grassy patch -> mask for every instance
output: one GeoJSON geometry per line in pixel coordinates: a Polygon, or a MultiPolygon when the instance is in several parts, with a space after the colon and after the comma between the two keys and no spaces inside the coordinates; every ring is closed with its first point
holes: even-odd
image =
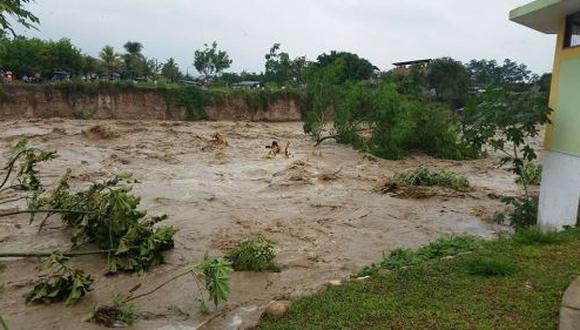
{"type": "Polygon", "coordinates": [[[464,176],[445,170],[434,170],[424,167],[399,173],[394,176],[393,182],[400,185],[415,186],[422,186],[427,187],[436,186],[445,187],[460,191],[468,190],[471,186],[469,180],[464,176]]]}
{"type": "Polygon", "coordinates": [[[365,282],[354,281],[340,287],[332,287],[319,295],[298,299],[292,306],[288,315],[277,319],[266,318],[261,329],[474,329],[557,329],[559,309],[562,295],[567,287],[580,273],[580,231],[572,230],[559,235],[565,238],[560,244],[526,245],[510,238],[481,243],[481,247],[466,255],[461,255],[449,260],[439,258],[423,261],[411,267],[397,270],[385,275],[377,274],[365,282]]]}
{"type": "Polygon", "coordinates": [[[517,268],[511,261],[507,261],[501,258],[493,257],[495,258],[476,258],[469,260],[465,263],[465,267],[468,273],[472,275],[487,277],[492,277],[509,276],[513,275],[517,272],[517,268]]]}
{"type": "Polygon", "coordinates": [[[260,234],[258,234],[251,238],[241,242],[239,246],[230,252],[227,258],[231,261],[233,269],[237,271],[255,271],[257,272],[272,271],[276,272],[280,270],[274,260],[276,256],[273,242],[266,239],[260,234]]]}
{"type": "Polygon", "coordinates": [[[514,241],[519,244],[526,245],[547,245],[558,244],[563,243],[566,239],[566,235],[553,231],[549,231],[545,232],[536,227],[532,227],[525,230],[518,231],[514,237],[514,241]]]}
{"type": "Polygon", "coordinates": [[[459,254],[473,251],[479,249],[482,245],[482,241],[472,236],[452,236],[439,239],[417,250],[405,249],[397,249],[393,251],[380,262],[370,265],[359,272],[358,276],[364,276],[376,274],[382,269],[391,270],[399,269],[404,267],[413,266],[432,259],[450,256],[455,256],[459,254]]]}
{"type": "Polygon", "coordinates": [[[6,269],[6,265],[2,263],[0,263],[0,273],[4,271],[6,269]]]}

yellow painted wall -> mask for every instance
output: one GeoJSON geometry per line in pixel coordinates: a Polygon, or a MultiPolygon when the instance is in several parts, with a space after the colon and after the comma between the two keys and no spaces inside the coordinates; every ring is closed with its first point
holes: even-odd
{"type": "MultiPolygon", "coordinates": [[[[558,96],[559,86],[561,79],[561,70],[562,62],[573,59],[577,59],[580,58],[580,47],[572,48],[564,48],[564,44],[566,24],[566,20],[564,17],[561,22],[556,45],[555,58],[554,62],[549,104],[550,108],[554,110],[551,115],[550,121],[554,123],[556,119],[557,113],[558,96]]],[[[547,125],[545,139],[545,149],[551,149],[553,141],[554,131],[554,125],[547,125]]]]}

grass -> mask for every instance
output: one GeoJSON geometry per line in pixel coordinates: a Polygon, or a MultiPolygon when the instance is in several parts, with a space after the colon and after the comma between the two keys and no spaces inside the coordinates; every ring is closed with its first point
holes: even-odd
{"type": "Polygon", "coordinates": [[[385,256],[382,261],[366,267],[358,273],[358,276],[366,276],[375,274],[382,269],[389,270],[399,269],[404,267],[413,266],[432,259],[450,256],[455,256],[459,254],[473,251],[478,249],[482,246],[482,241],[472,236],[451,236],[439,239],[417,250],[405,249],[397,249],[391,252],[389,256],[385,256]]]}
{"type": "MultiPolygon", "coordinates": [[[[527,244],[538,240],[501,239],[489,242],[482,242],[479,248],[451,259],[434,258],[420,262],[411,267],[397,269],[387,274],[377,273],[365,282],[353,281],[339,287],[330,287],[319,295],[301,298],[294,302],[288,315],[280,318],[266,318],[260,329],[557,329],[559,308],[563,292],[580,273],[580,229],[558,234],[559,240],[541,239],[542,244],[527,244]]],[[[537,237],[536,233],[528,236],[537,237]]]]}
{"type": "Polygon", "coordinates": [[[261,234],[257,234],[249,239],[242,241],[237,248],[236,248],[229,253],[227,259],[231,261],[233,269],[237,271],[251,271],[260,272],[271,271],[278,272],[280,269],[274,260],[276,256],[274,248],[274,243],[264,238],[261,234]]]}
{"type": "Polygon", "coordinates": [[[445,170],[433,170],[425,167],[421,167],[416,169],[398,173],[393,178],[394,182],[401,185],[416,186],[428,186],[426,187],[436,186],[445,187],[460,191],[468,190],[471,186],[469,180],[464,176],[445,170]]]}

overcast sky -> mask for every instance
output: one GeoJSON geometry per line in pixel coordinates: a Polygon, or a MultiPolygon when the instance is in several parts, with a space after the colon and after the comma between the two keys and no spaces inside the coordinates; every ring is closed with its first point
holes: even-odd
{"type": "Polygon", "coordinates": [[[308,59],[315,59],[318,54],[336,49],[358,53],[382,69],[390,69],[393,62],[407,60],[448,56],[464,61],[474,58],[498,59],[511,58],[527,64],[538,73],[551,71],[555,37],[541,34],[508,21],[508,11],[529,1],[527,0],[347,0],[139,0],[39,0],[29,8],[42,20],[38,31],[19,31],[26,35],[49,39],[69,38],[85,52],[95,57],[104,44],[113,45],[119,52],[127,40],[141,41],[145,46],[144,55],[162,60],[175,57],[183,71],[192,70],[193,51],[214,40],[231,55],[234,62],[230,71],[263,71],[265,54],[274,42],[281,42],[283,51],[289,52],[292,57],[306,55],[308,59]]]}

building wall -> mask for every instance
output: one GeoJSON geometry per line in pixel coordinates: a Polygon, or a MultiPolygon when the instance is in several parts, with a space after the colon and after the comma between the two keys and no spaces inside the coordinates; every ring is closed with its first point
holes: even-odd
{"type": "Polygon", "coordinates": [[[580,47],[574,48],[564,48],[565,22],[564,17],[562,20],[557,42],[552,81],[552,88],[550,98],[550,106],[554,111],[551,118],[552,124],[547,127],[545,146],[547,150],[560,152],[566,154],[580,157],[580,114],[580,47]]]}
{"type": "Polygon", "coordinates": [[[578,224],[580,199],[580,48],[564,48],[565,20],[563,18],[557,40],[550,99],[550,106],[554,111],[551,116],[552,125],[547,126],[545,146],[544,167],[540,194],[538,224],[544,229],[560,229],[566,226],[574,226],[578,224]]]}

